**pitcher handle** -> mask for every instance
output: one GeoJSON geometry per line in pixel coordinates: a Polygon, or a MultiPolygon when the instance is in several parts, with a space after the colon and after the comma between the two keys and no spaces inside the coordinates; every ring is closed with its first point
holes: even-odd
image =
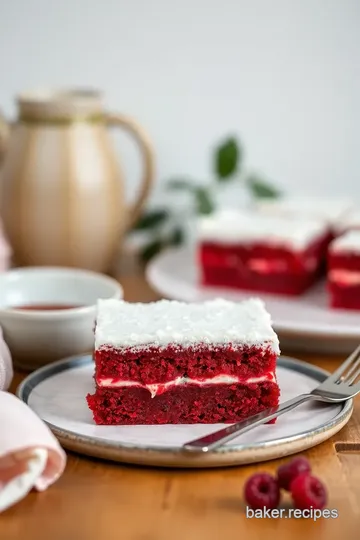
{"type": "Polygon", "coordinates": [[[6,149],[8,137],[10,129],[9,125],[2,113],[0,112],[0,166],[3,159],[6,149]]]}
{"type": "Polygon", "coordinates": [[[126,229],[128,230],[137,222],[148,196],[154,181],[155,170],[154,161],[154,153],[150,142],[147,136],[140,126],[131,118],[121,114],[107,113],[105,117],[106,121],[109,126],[119,126],[126,130],[135,140],[140,148],[143,160],[143,177],[139,192],[134,203],[130,208],[128,212],[127,224],[126,229]]]}

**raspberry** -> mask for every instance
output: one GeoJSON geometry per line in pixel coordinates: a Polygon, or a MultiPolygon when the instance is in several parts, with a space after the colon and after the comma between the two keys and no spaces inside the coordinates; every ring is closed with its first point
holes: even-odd
{"type": "Polygon", "coordinates": [[[290,486],[292,481],[299,475],[303,473],[311,473],[311,467],[308,461],[305,457],[300,456],[291,460],[291,461],[280,466],[277,471],[277,476],[279,487],[284,489],[290,492],[290,486]]]}
{"type": "Polygon", "coordinates": [[[327,500],[327,491],[323,483],[318,478],[307,473],[302,473],[293,480],[290,487],[292,498],[295,506],[300,509],[310,509],[311,507],[315,509],[322,509],[325,507],[327,500]]]}
{"type": "Polygon", "coordinates": [[[265,507],[271,509],[278,507],[280,500],[280,490],[276,478],[266,473],[260,473],[252,476],[248,479],[245,485],[244,492],[245,499],[250,506],[254,509],[261,509],[265,507]]]}

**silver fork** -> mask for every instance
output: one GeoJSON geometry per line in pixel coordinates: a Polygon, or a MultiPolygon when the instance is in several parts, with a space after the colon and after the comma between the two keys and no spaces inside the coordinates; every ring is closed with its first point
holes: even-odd
{"type": "Polygon", "coordinates": [[[360,345],[338,369],[310,393],[297,396],[277,406],[269,408],[262,412],[254,415],[245,420],[226,427],[210,434],[186,443],[182,446],[184,451],[196,453],[203,453],[217,448],[227,442],[244,433],[293,409],[299,405],[311,400],[333,403],[345,401],[357,395],[360,391],[360,381],[356,383],[357,378],[360,376],[360,345]]]}

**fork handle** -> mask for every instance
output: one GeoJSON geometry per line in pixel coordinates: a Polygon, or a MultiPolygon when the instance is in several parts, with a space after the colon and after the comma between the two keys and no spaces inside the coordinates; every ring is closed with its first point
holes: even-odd
{"type": "Polygon", "coordinates": [[[308,394],[302,394],[283,403],[277,406],[269,408],[244,420],[228,426],[222,429],[200,438],[191,441],[183,445],[183,450],[195,453],[203,453],[217,448],[227,442],[244,433],[293,409],[299,405],[311,399],[316,399],[314,395],[308,394]]]}

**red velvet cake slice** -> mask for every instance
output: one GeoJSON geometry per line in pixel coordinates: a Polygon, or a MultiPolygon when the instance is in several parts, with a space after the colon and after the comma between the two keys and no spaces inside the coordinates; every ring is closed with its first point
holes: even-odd
{"type": "Polygon", "coordinates": [[[349,231],[332,242],[329,249],[328,260],[328,284],[331,306],[337,308],[360,310],[360,231],[349,231]]]}
{"type": "Polygon", "coordinates": [[[254,298],[239,304],[219,299],[198,304],[164,300],[147,304],[136,304],[115,300],[99,300],[95,337],[95,394],[86,396],[96,424],[119,425],[158,424],[229,423],[239,421],[279,402],[279,390],[275,373],[276,361],[280,351],[278,339],[271,325],[270,316],[260,300],[254,298]]]}
{"type": "Polygon", "coordinates": [[[324,267],[326,251],[329,241],[328,227],[324,222],[304,219],[289,219],[272,216],[265,216],[254,212],[250,213],[230,210],[223,210],[210,215],[200,218],[198,230],[199,248],[199,261],[201,273],[201,281],[203,285],[236,288],[252,291],[260,291],[290,295],[297,295],[302,293],[315,282],[324,267]]]}

